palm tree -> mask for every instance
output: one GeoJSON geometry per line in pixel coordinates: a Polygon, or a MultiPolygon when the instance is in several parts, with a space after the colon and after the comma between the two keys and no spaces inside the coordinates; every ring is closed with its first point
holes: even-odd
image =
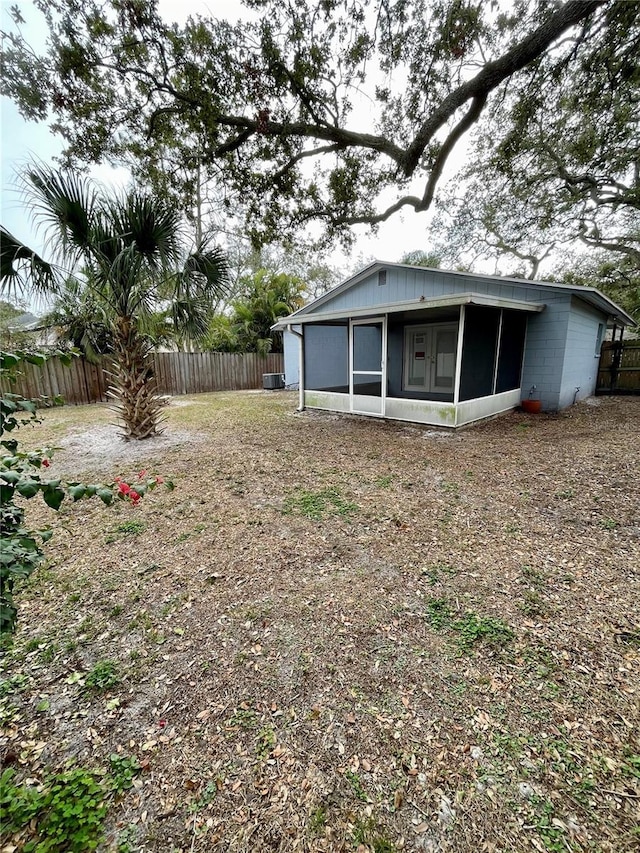
{"type": "MultiPolygon", "coordinates": [[[[33,209],[36,221],[49,227],[50,245],[54,247],[58,269],[63,268],[65,278],[75,269],[82,267],[86,286],[96,297],[110,330],[113,361],[109,394],[122,425],[124,439],[142,439],[159,433],[162,402],[156,392],[149,357],[153,342],[145,333],[145,326],[161,303],[167,303],[170,321],[176,333],[194,340],[205,333],[212,304],[226,290],[228,277],[226,258],[222,252],[204,241],[186,259],[183,252],[183,227],[180,212],[167,201],[134,190],[119,194],[101,194],[85,176],[34,164],[26,172],[24,178],[27,199],[33,209]]],[[[39,276],[39,266],[32,263],[30,280],[40,291],[51,292],[55,287],[48,267],[39,276]]],[[[19,243],[24,257],[27,250],[19,243]]]]}

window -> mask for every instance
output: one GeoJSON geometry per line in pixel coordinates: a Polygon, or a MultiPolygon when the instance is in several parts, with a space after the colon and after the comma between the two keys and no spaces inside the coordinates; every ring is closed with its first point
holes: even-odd
{"type": "Polygon", "coordinates": [[[379,286],[383,286],[387,284],[387,270],[380,270],[378,273],[378,284],[379,286]]]}
{"type": "Polygon", "coordinates": [[[595,350],[594,356],[597,358],[600,356],[605,330],[605,324],[599,322],[598,327],[595,350]]]}

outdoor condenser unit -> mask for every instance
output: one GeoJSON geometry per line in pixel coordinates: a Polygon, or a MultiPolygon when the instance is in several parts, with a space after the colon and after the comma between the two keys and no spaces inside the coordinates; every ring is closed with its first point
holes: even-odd
{"type": "Polygon", "coordinates": [[[285,378],[284,374],[278,373],[271,374],[263,374],[263,388],[266,390],[271,390],[284,389],[285,385],[285,378]]]}

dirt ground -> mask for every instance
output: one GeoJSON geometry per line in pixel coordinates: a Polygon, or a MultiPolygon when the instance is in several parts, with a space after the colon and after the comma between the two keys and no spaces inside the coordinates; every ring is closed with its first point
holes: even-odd
{"type": "MultiPolygon", "coordinates": [[[[29,522],[54,526],[46,564],[19,595],[19,628],[6,659],[0,711],[3,763],[32,784],[67,765],[104,770],[113,754],[136,759],[141,769],[131,788],[109,802],[103,851],[374,851],[505,851],[632,851],[640,846],[640,398],[597,398],[555,416],[514,413],[454,434],[399,423],[295,411],[296,396],[286,392],[240,392],[177,398],[167,408],[166,432],[158,439],[126,446],[117,439],[105,406],[72,407],[44,412],[44,422],[26,436],[32,446],[58,445],[49,473],[93,483],[145,469],[175,481],[175,491],[156,490],[135,507],[80,500],[56,513],[29,502],[29,522]],[[94,676],[106,662],[115,682],[97,690],[94,676]]],[[[3,840],[5,851],[24,849],[30,828],[3,840]]]]}

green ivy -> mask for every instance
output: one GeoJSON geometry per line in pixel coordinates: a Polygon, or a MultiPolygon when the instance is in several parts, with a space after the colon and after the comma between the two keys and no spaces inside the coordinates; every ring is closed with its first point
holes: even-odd
{"type": "Polygon", "coordinates": [[[15,769],[6,769],[0,778],[0,811],[2,815],[2,825],[1,836],[9,838],[30,825],[30,834],[35,836],[35,840],[27,840],[21,848],[26,853],[82,853],[96,849],[102,839],[102,825],[107,812],[105,801],[106,791],[97,774],[76,768],[46,778],[42,785],[36,786],[15,783],[15,769]]]}
{"type": "Polygon", "coordinates": [[[13,839],[24,853],[87,853],[96,849],[103,839],[103,825],[110,801],[132,787],[134,778],[142,769],[136,757],[112,754],[109,760],[109,772],[92,771],[79,767],[72,767],[58,773],[46,773],[39,784],[17,782],[15,769],[7,768],[0,777],[0,841],[13,839]]]}

